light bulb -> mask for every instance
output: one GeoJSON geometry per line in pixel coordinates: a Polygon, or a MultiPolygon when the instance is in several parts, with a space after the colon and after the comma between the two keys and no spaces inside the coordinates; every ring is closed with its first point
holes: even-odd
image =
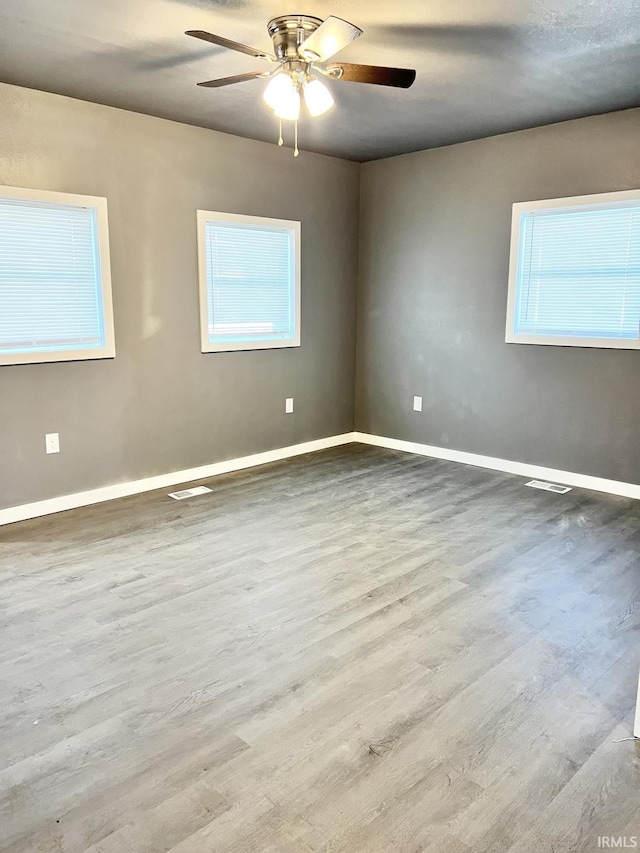
{"type": "Polygon", "coordinates": [[[292,79],[288,74],[280,72],[271,79],[264,92],[263,98],[268,105],[273,109],[276,115],[280,118],[288,120],[295,120],[299,117],[300,107],[300,96],[292,79]]]}
{"type": "Polygon", "coordinates": [[[298,120],[300,113],[300,96],[295,87],[287,96],[282,98],[274,109],[275,115],[281,119],[294,121],[298,120]]]}
{"type": "Polygon", "coordinates": [[[285,99],[294,90],[294,86],[290,77],[286,73],[279,72],[271,79],[264,92],[263,97],[264,101],[274,110],[284,96],[285,99]]]}
{"type": "Polygon", "coordinates": [[[315,117],[321,115],[329,110],[334,104],[334,100],[328,88],[320,81],[316,79],[311,79],[304,84],[304,96],[307,107],[311,115],[315,117]]]}

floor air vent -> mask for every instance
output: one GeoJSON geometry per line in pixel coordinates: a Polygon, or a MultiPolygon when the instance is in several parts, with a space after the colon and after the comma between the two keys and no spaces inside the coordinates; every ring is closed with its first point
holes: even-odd
{"type": "Polygon", "coordinates": [[[201,486],[170,493],[168,496],[176,500],[182,500],[207,493],[212,491],[209,487],[201,486]]]}
{"type": "Polygon", "coordinates": [[[565,486],[544,481],[533,480],[526,483],[525,486],[548,491],[563,494],[571,491],[571,487],[565,486]]]}

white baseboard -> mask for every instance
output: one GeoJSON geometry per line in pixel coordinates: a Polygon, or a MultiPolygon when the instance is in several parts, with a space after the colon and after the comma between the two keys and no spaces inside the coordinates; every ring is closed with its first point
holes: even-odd
{"type": "Polygon", "coordinates": [[[165,488],[264,464],[353,442],[353,433],[345,433],[247,456],[138,480],[116,484],[0,510],[0,526],[11,523],[149,491],[165,488]]]}
{"type": "Polygon", "coordinates": [[[640,500],[640,485],[602,478],[498,458],[402,440],[355,432],[353,440],[370,445],[412,453],[518,475],[529,478],[551,480],[561,484],[603,492],[640,500]]]}
{"type": "MultiPolygon", "coordinates": [[[[445,448],[357,432],[352,432],[328,437],[247,456],[138,480],[131,481],[0,510],[0,526],[15,522],[154,490],[175,486],[296,456],[355,442],[461,463],[532,478],[549,480],[571,486],[603,492],[640,500],[640,485],[575,473],[445,448]]],[[[636,726],[640,728],[640,720],[636,720],[636,726]]]]}

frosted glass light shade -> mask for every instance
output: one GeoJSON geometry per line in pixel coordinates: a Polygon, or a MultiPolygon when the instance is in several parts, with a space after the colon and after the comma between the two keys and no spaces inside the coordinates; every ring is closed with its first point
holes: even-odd
{"type": "Polygon", "coordinates": [[[297,90],[294,89],[292,93],[285,98],[283,98],[274,110],[276,116],[282,119],[296,121],[300,115],[300,96],[297,90]]]}
{"type": "Polygon", "coordinates": [[[280,118],[288,120],[298,120],[300,112],[300,97],[295,85],[287,73],[279,73],[271,79],[264,92],[263,98],[268,105],[273,109],[276,115],[280,118]]]}
{"type": "Polygon", "coordinates": [[[269,82],[264,91],[263,96],[264,101],[274,110],[282,98],[286,98],[294,89],[291,78],[286,74],[279,72],[269,82]]]}
{"type": "Polygon", "coordinates": [[[304,96],[307,107],[311,115],[315,117],[321,115],[329,110],[334,104],[334,100],[328,88],[320,81],[313,79],[306,82],[304,86],[304,96]]]}

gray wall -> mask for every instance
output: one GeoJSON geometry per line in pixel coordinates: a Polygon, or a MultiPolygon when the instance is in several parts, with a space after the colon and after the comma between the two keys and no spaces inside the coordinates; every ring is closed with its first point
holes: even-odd
{"type": "Polygon", "coordinates": [[[355,311],[358,232],[359,165],[337,159],[304,153],[295,161],[290,150],[180,124],[30,90],[0,85],[0,180],[2,184],[104,196],[108,198],[117,355],[115,360],[0,367],[0,508],[226,459],[352,430],[355,353],[355,311]],[[301,220],[302,226],[302,347],[293,349],[215,354],[199,352],[195,215],[197,208],[301,220]],[[44,433],[60,432],[61,454],[45,456],[44,433]],[[284,415],[284,396],[295,397],[295,415],[284,415]]]}
{"type": "Polygon", "coordinates": [[[116,360],[0,367],[0,508],[217,461],[352,430],[353,408],[357,254],[360,233],[356,428],[367,432],[640,483],[640,352],[504,344],[510,215],[513,201],[640,187],[640,109],[611,114],[366,164],[356,164],[303,152],[298,161],[278,147],[123,111],[0,84],[0,183],[108,197],[117,352],[116,360]],[[296,219],[302,222],[302,345],[299,349],[213,354],[199,352],[195,219],[196,208],[296,219]],[[44,454],[44,433],[60,432],[61,454],[44,454]],[[413,394],[424,396],[424,413],[411,412],[413,394]],[[295,396],[295,415],[284,415],[284,396],[295,396]]]}
{"type": "Polygon", "coordinates": [[[362,168],[356,426],[361,431],[640,484],[640,352],[506,344],[504,340],[511,210],[512,202],[640,188],[640,110],[629,110],[365,164],[362,168]],[[412,412],[412,395],[424,396],[424,412],[412,412]]]}

